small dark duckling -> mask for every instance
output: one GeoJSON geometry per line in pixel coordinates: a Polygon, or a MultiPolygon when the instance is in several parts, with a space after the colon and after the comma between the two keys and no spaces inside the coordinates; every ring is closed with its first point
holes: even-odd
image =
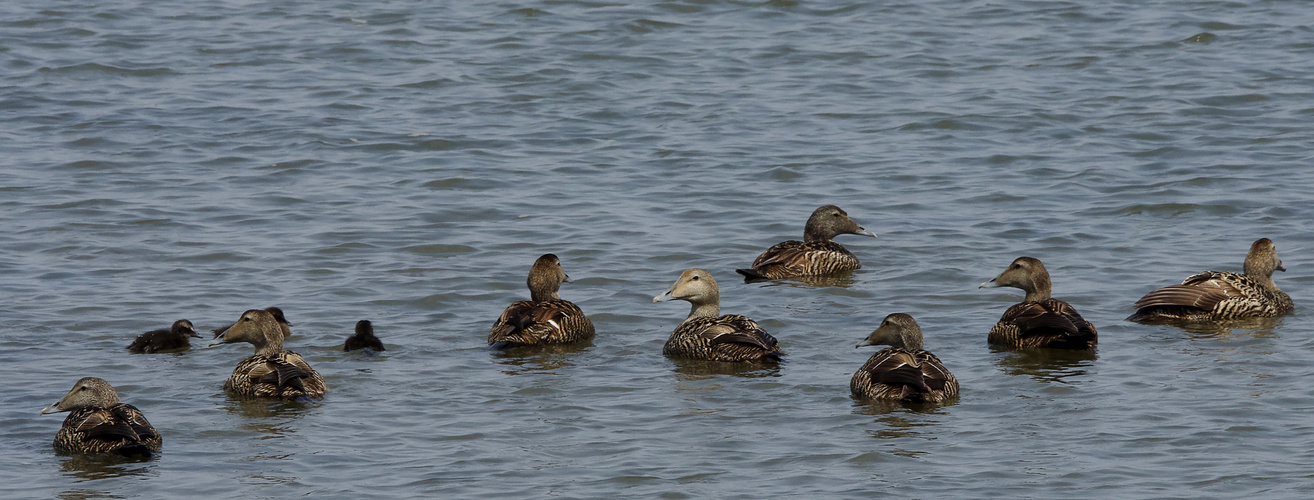
{"type": "Polygon", "coordinates": [[[742,315],[719,315],[719,286],[707,270],[697,268],[686,270],[666,292],[653,298],[653,303],[675,299],[688,301],[692,304],[690,314],[673,332],[663,348],[663,353],[668,356],[718,361],[776,363],[781,361],[784,354],[778,345],[777,340],[752,320],[742,315]]]}
{"type": "Polygon", "coordinates": [[[995,278],[983,284],[978,288],[997,287],[1015,287],[1027,292],[1022,302],[1008,308],[997,324],[989,331],[988,343],[1013,348],[1032,348],[1037,347],[1071,349],[1093,349],[1097,342],[1097,332],[1094,326],[1080,316],[1070,304],[1051,298],[1052,286],[1050,276],[1042,262],[1032,257],[1018,257],[1008,268],[995,278]]]}
{"type": "Polygon", "coordinates": [[[1152,323],[1170,321],[1210,321],[1279,316],[1291,312],[1295,307],[1290,295],[1278,289],[1272,278],[1273,272],[1286,270],[1276,252],[1273,242],[1267,238],[1261,238],[1253,243],[1246,256],[1243,267],[1244,273],[1206,271],[1188,277],[1179,285],[1173,285],[1153,290],[1136,302],[1137,311],[1127,320],[1143,323],[1152,323]]]}
{"type": "Polygon", "coordinates": [[[41,414],[70,411],[52,444],[59,452],[89,454],[108,453],[126,456],[148,456],[161,450],[162,437],[138,409],[131,405],[121,402],[117,393],[109,383],[102,379],[94,377],[85,377],[76,382],[72,390],[60,400],[41,410],[41,414]]]}
{"type": "Polygon", "coordinates": [[[850,218],[845,211],[834,205],[818,207],[812,214],[805,225],[804,241],[791,240],[776,244],[757,257],[749,269],[739,269],[735,271],[750,280],[765,279],[780,279],[824,275],[859,269],[861,265],[857,258],[843,246],[833,241],[834,237],[841,234],[853,234],[876,237],[874,233],[867,230],[850,218]]]}
{"type": "Polygon", "coordinates": [[[324,378],[312,368],[299,354],[283,348],[283,332],[275,314],[267,310],[248,310],[242,314],[241,318],[211,345],[224,343],[247,342],[255,345],[256,353],[238,364],[224,386],[225,390],[240,396],[247,396],[290,399],[301,397],[321,398],[328,389],[324,378]]]}
{"type": "Polygon", "coordinates": [[[368,320],[360,320],[356,325],[355,330],[355,334],[346,340],[343,348],[343,352],[365,349],[375,352],[380,352],[385,351],[383,344],[373,333],[372,323],[368,320]]]}
{"type": "Polygon", "coordinates": [[[561,284],[569,281],[569,277],[562,268],[558,257],[552,254],[545,254],[537,259],[531,268],[526,282],[531,294],[531,300],[514,302],[504,310],[491,329],[488,338],[488,345],[495,349],[507,349],[526,345],[571,343],[591,338],[594,334],[594,326],[578,306],[571,302],[560,298],[558,291],[561,284]]]}
{"type": "Polygon", "coordinates": [[[873,345],[887,345],[891,346],[874,354],[852,377],[850,386],[852,394],[857,398],[918,403],[940,403],[959,396],[959,383],[934,354],[922,349],[923,335],[920,327],[909,314],[895,313],[886,317],[878,328],[854,347],[873,345]]]}
{"type": "MultiPolygon", "coordinates": [[[[295,326],[285,318],[284,313],[279,307],[269,307],[264,310],[273,314],[280,327],[283,337],[285,338],[291,335],[289,326],[295,326]]],[[[218,339],[224,335],[227,330],[234,325],[230,324],[213,330],[213,339],[218,339]]]]}
{"type": "Polygon", "coordinates": [[[189,337],[202,338],[194,329],[192,322],[182,319],[173,323],[171,328],[148,331],[138,336],[127,348],[132,353],[152,353],[186,349],[190,347],[189,337]]]}

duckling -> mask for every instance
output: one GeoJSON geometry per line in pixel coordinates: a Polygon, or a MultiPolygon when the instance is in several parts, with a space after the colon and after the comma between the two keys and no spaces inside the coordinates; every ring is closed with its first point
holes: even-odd
{"type": "Polygon", "coordinates": [[[188,337],[202,338],[194,329],[192,323],[184,318],[173,323],[170,329],[159,329],[146,332],[138,336],[127,348],[130,353],[152,353],[188,349],[190,345],[188,337]]]}
{"type": "Polygon", "coordinates": [[[1134,322],[1147,323],[1170,321],[1204,321],[1267,317],[1273,317],[1291,312],[1295,308],[1291,297],[1277,287],[1272,278],[1273,272],[1286,270],[1276,252],[1273,242],[1267,238],[1261,238],[1253,243],[1246,256],[1243,267],[1244,273],[1208,271],[1189,276],[1179,285],[1173,285],[1153,290],[1136,302],[1137,311],[1127,319],[1134,322]]]}
{"type": "Polygon", "coordinates": [[[750,268],[735,270],[748,280],[769,279],[782,279],[830,274],[859,269],[861,265],[857,258],[843,246],[833,241],[834,237],[841,234],[853,234],[876,237],[874,233],[867,230],[850,218],[845,211],[834,205],[826,205],[816,209],[805,224],[804,241],[791,240],[779,243],[771,247],[755,259],[750,268]]]}
{"type": "Polygon", "coordinates": [[[907,314],[895,313],[887,316],[878,328],[854,348],[869,345],[887,345],[892,346],[876,353],[853,375],[850,385],[852,394],[857,398],[922,403],[940,403],[958,396],[960,384],[935,355],[922,349],[923,339],[922,331],[914,318],[907,314]]]}
{"type": "Polygon", "coordinates": [[[256,353],[238,364],[224,386],[225,390],[241,396],[248,396],[293,399],[298,397],[321,398],[328,389],[324,378],[307,364],[303,356],[283,348],[283,332],[275,314],[267,310],[247,310],[233,326],[227,329],[221,338],[215,340],[211,345],[239,342],[249,342],[255,346],[256,353]]]}
{"type": "Polygon", "coordinates": [[[344,344],[343,351],[350,351],[362,349],[366,349],[375,352],[381,352],[386,350],[383,345],[373,332],[372,323],[368,320],[360,320],[356,325],[354,335],[348,338],[344,344]]]}
{"type": "Polygon", "coordinates": [[[707,270],[694,268],[684,271],[667,291],[653,298],[653,302],[661,302],[674,299],[685,300],[691,303],[691,310],[688,316],[673,332],[663,348],[663,353],[668,356],[720,361],[737,362],[741,361],[774,363],[780,361],[784,355],[774,338],[751,319],[740,315],[719,315],[719,290],[716,282],[707,270]]]}
{"type": "Polygon", "coordinates": [[[109,383],[102,379],[94,377],[86,377],[77,381],[71,391],[61,399],[41,410],[40,414],[70,411],[52,444],[59,452],[88,454],[109,453],[127,456],[148,456],[161,450],[162,437],[135,406],[121,402],[117,393],[109,383]]]}
{"type": "Polygon", "coordinates": [[[982,284],[978,288],[997,287],[1015,287],[1027,292],[1022,302],[1011,306],[989,332],[988,343],[1013,348],[1028,348],[1039,347],[1073,349],[1093,349],[1097,342],[1097,332],[1094,326],[1079,315],[1072,306],[1065,302],[1051,298],[1051,282],[1049,274],[1041,261],[1030,257],[1019,257],[1004,271],[995,278],[982,284]]]}
{"type": "Polygon", "coordinates": [[[504,310],[491,329],[488,338],[488,345],[495,349],[505,349],[527,345],[572,343],[590,338],[594,335],[594,326],[577,305],[558,296],[559,285],[569,281],[569,277],[561,267],[559,258],[552,254],[545,254],[537,259],[531,268],[527,280],[531,295],[531,300],[514,302],[504,310]]]}
{"type": "MultiPolygon", "coordinates": [[[[279,307],[269,307],[264,310],[273,314],[280,327],[283,337],[285,338],[291,335],[289,326],[294,326],[285,318],[284,313],[279,307]]],[[[218,339],[224,335],[227,330],[234,325],[230,324],[213,330],[213,339],[218,339]]]]}

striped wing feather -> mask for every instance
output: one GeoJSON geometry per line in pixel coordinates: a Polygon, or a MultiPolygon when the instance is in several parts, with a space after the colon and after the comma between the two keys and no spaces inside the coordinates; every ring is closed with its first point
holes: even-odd
{"type": "Polygon", "coordinates": [[[739,315],[724,315],[716,318],[708,317],[692,318],[685,321],[674,331],[664,347],[664,353],[675,356],[718,361],[779,361],[783,355],[776,339],[749,318],[739,315]]]}
{"type": "Polygon", "coordinates": [[[1086,349],[1093,348],[1097,341],[1097,330],[1067,303],[1056,299],[1048,299],[1040,302],[1023,302],[1010,307],[992,329],[988,338],[989,343],[1017,348],[1046,347],[1053,348],[1086,349]]]}
{"type": "Polygon", "coordinates": [[[832,241],[824,241],[807,243],[791,239],[773,246],[756,258],[750,269],[736,270],[741,274],[753,278],[781,279],[799,276],[821,275],[857,269],[862,266],[854,255],[842,246],[832,241]]]}
{"type": "Polygon", "coordinates": [[[888,348],[874,354],[855,374],[851,382],[851,389],[854,395],[867,399],[900,400],[915,402],[940,402],[957,396],[959,389],[957,380],[932,353],[922,350],[911,351],[899,348],[888,348]]]}
{"type": "Polygon", "coordinates": [[[539,344],[576,342],[593,336],[595,327],[578,306],[567,300],[557,299],[538,302],[528,301],[518,301],[507,307],[489,332],[488,345],[500,344],[504,347],[539,344]]]}

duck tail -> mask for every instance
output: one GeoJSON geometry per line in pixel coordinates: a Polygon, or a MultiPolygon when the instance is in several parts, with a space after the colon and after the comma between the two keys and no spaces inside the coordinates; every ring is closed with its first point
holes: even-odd
{"type": "Polygon", "coordinates": [[[747,269],[736,269],[735,271],[739,274],[745,276],[746,281],[765,280],[771,279],[754,268],[749,268],[747,269]]]}

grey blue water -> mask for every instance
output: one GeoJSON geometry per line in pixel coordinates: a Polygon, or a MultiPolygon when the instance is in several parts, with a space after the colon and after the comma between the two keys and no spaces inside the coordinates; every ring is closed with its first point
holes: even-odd
{"type": "Polygon", "coordinates": [[[37,1],[0,3],[0,429],[0,496],[11,498],[514,498],[1240,498],[1307,498],[1314,494],[1314,332],[1307,313],[1314,298],[1314,157],[1314,7],[1293,1],[848,1],[252,2],[37,1]],[[182,354],[130,355],[125,348],[135,335],[186,318],[204,330],[230,323],[245,309],[281,306],[294,326],[288,344],[327,377],[332,392],[318,403],[240,402],[221,386],[250,345],[195,346],[182,354]],[[1238,271],[1251,241],[1272,238],[1288,271],[1274,278],[1297,301],[1296,313],[1273,321],[1214,329],[1139,325],[1123,321],[1140,295],[1203,270],[1238,271]],[[778,338],[791,361],[777,368],[728,370],[666,359],[660,346],[687,312],[687,304],[650,302],[689,267],[707,268],[720,281],[723,312],[750,315],[778,338]],[[848,379],[873,351],[852,347],[893,311],[916,316],[932,349],[963,384],[958,403],[928,409],[865,404],[848,396],[848,379]],[[1022,254],[1042,259],[1052,273],[1055,296],[1071,303],[1101,331],[1095,354],[1013,353],[989,349],[985,333],[1021,291],[976,288],[1022,254]],[[37,415],[85,375],[106,378],[164,434],[164,452],[146,462],[58,456],[50,445],[63,416],[37,415]],[[524,278],[536,256],[557,253],[572,279],[560,292],[592,317],[598,335],[585,345],[520,353],[487,352],[486,332],[506,305],[528,296],[524,278]],[[808,213],[836,203],[880,238],[839,237],[865,266],[843,281],[744,283],[734,273],[772,243],[799,238],[808,213]],[[340,351],[359,319],[370,319],[388,350],[377,356],[340,351]]]}

